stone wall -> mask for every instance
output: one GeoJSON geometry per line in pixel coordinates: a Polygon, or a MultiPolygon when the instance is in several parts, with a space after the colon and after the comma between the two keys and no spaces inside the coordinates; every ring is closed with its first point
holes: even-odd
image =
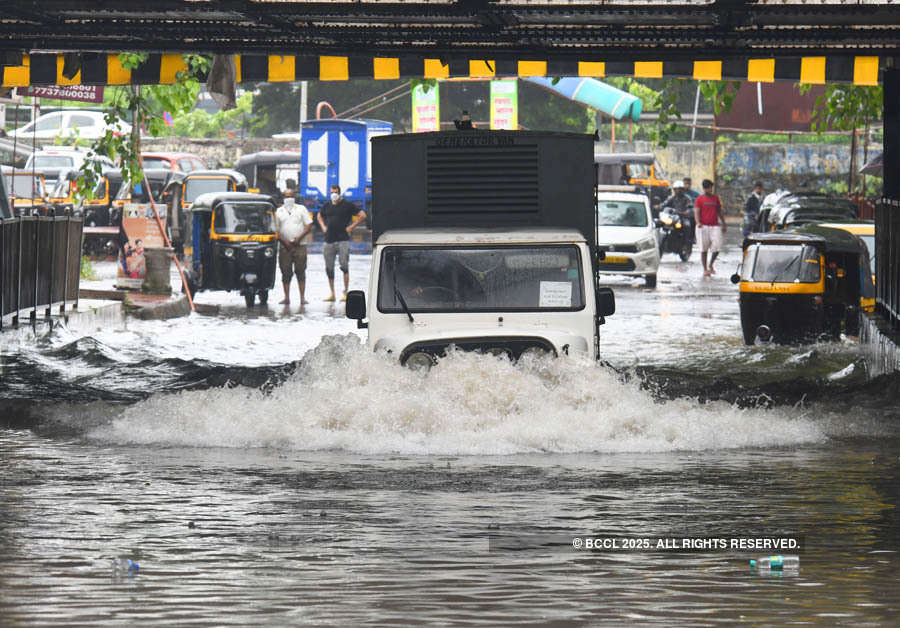
{"type": "Polygon", "coordinates": [[[233,165],[241,155],[268,150],[299,150],[299,142],[295,140],[286,140],[267,138],[249,138],[245,139],[235,138],[187,138],[166,137],[162,138],[142,138],[141,147],[143,151],[152,152],[186,152],[193,153],[203,158],[209,167],[214,168],[220,165],[224,167],[233,165]]]}
{"type": "MultiPolygon", "coordinates": [[[[736,214],[742,210],[743,204],[755,181],[760,180],[768,192],[779,188],[797,190],[805,187],[814,191],[831,182],[847,181],[849,176],[850,146],[814,144],[751,144],[732,142],[720,142],[716,148],[717,174],[717,192],[721,196],[727,213],[736,214]]],[[[666,176],[671,180],[688,176],[692,178],[694,188],[700,191],[700,184],[703,179],[712,177],[713,147],[711,142],[670,142],[666,148],[654,148],[650,142],[624,142],[616,141],[616,152],[654,152],[666,176]]],[[[864,161],[861,147],[856,157],[860,168],[864,161]]],[[[602,150],[610,151],[609,141],[601,141],[602,150]]],[[[875,151],[870,145],[869,156],[875,151]]]]}
{"type": "MultiPolygon", "coordinates": [[[[847,181],[851,156],[849,146],[813,144],[749,144],[733,142],[719,142],[717,149],[717,190],[728,214],[739,214],[755,180],[762,181],[767,192],[781,188],[797,190],[805,185],[814,190],[830,182],[847,181]]],[[[204,158],[210,167],[233,165],[241,155],[266,150],[300,150],[296,140],[280,140],[269,138],[228,138],[222,139],[192,138],[144,138],[141,147],[147,151],[181,151],[195,153],[204,158]]],[[[666,148],[654,148],[650,142],[630,142],[616,141],[615,152],[654,152],[666,176],[672,180],[686,176],[692,176],[694,188],[700,191],[700,184],[703,179],[712,177],[713,147],[712,142],[670,142],[666,148]]],[[[611,152],[610,141],[600,141],[601,150],[611,152]]],[[[861,148],[856,159],[858,164],[864,163],[861,148]]],[[[870,148],[870,157],[874,149],[870,148]]]]}

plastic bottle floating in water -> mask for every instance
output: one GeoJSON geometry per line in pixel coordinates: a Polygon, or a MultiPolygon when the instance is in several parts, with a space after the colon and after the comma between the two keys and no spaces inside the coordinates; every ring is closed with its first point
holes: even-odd
{"type": "Polygon", "coordinates": [[[113,573],[117,575],[127,575],[132,576],[138,573],[139,567],[138,563],[126,558],[116,558],[118,559],[113,559],[112,564],[113,573]]]}
{"type": "Polygon", "coordinates": [[[755,567],[761,570],[765,569],[774,570],[799,569],[799,556],[793,555],[773,555],[750,560],[750,566],[755,567]]]}

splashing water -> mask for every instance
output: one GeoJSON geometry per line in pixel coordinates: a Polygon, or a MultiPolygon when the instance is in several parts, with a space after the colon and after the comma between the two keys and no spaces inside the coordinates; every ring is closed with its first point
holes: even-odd
{"type": "Polygon", "coordinates": [[[366,454],[484,455],[535,452],[643,452],[773,446],[817,442],[826,438],[821,428],[809,418],[785,409],[741,409],[721,401],[702,404],[688,398],[659,402],[637,384],[622,381],[613,371],[587,360],[553,359],[512,364],[502,358],[463,352],[452,353],[426,374],[406,369],[388,357],[371,353],[355,336],[325,336],[320,345],[308,353],[296,373],[269,393],[242,387],[158,394],[125,409],[114,421],[89,432],[89,438],[118,443],[213,447],[272,447],[299,450],[341,450],[366,454]]]}

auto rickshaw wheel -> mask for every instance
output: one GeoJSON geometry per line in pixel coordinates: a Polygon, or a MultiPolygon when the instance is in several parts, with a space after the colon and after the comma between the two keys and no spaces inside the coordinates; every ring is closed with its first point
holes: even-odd
{"type": "Polygon", "coordinates": [[[261,290],[258,295],[258,299],[259,303],[262,307],[267,305],[268,297],[268,290],[261,290]]]}
{"type": "Polygon", "coordinates": [[[255,293],[249,290],[244,293],[245,303],[247,308],[252,308],[254,304],[255,298],[255,293]]]}

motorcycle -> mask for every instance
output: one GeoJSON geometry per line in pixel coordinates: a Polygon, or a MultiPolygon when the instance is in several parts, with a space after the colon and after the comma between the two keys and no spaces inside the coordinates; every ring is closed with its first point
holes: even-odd
{"type": "Polygon", "coordinates": [[[657,226],[660,230],[661,237],[659,246],[660,256],[668,252],[678,254],[683,263],[689,259],[692,251],[694,238],[692,222],[676,210],[666,207],[661,210],[656,222],[657,226]]]}

